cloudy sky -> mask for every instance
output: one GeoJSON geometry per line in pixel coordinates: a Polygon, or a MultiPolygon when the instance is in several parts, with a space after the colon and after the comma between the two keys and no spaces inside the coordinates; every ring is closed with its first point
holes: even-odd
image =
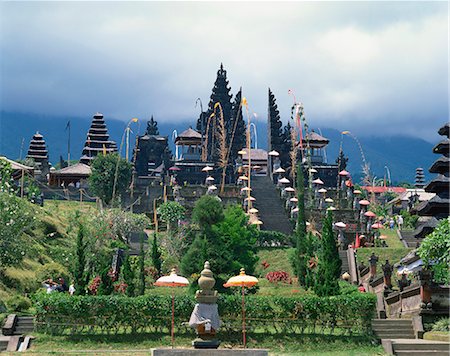
{"type": "Polygon", "coordinates": [[[88,117],[99,110],[108,117],[126,120],[135,117],[146,119],[152,114],[160,121],[194,121],[200,112],[194,103],[199,96],[207,106],[218,67],[223,61],[233,94],[242,86],[252,112],[257,113],[260,121],[267,118],[267,87],[274,92],[284,123],[288,120],[293,99],[288,93],[289,88],[303,104],[311,126],[351,130],[359,135],[373,133],[380,135],[403,134],[419,136],[432,141],[436,140],[436,131],[448,118],[449,105],[448,94],[448,2],[393,2],[386,2],[61,2],[2,2],[0,18],[1,83],[1,110],[88,117]]]}

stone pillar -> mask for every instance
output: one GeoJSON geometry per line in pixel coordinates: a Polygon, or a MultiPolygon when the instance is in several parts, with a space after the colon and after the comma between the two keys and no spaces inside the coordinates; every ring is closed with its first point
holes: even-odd
{"type": "Polygon", "coordinates": [[[369,263],[370,277],[372,280],[376,275],[377,266],[378,258],[374,253],[373,251],[369,259],[368,258],[369,263]]]}
{"type": "Polygon", "coordinates": [[[195,306],[189,321],[189,325],[193,328],[195,328],[198,336],[191,344],[197,349],[217,349],[221,342],[216,337],[216,331],[220,326],[221,321],[219,319],[217,303],[218,295],[217,291],[213,290],[215,280],[208,261],[205,261],[204,268],[198,281],[200,289],[196,291],[195,297],[198,303],[195,306]]]}
{"type": "Polygon", "coordinates": [[[432,305],[431,301],[432,293],[431,284],[432,286],[432,278],[433,276],[431,271],[427,270],[421,270],[418,275],[419,278],[420,292],[422,303],[421,307],[424,309],[431,309],[432,305]]]}

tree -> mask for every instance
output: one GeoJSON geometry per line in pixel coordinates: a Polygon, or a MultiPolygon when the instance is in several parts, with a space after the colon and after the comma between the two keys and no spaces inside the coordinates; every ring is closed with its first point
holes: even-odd
{"type": "Polygon", "coordinates": [[[126,284],[127,284],[126,294],[129,296],[134,296],[135,292],[135,284],[134,280],[135,276],[134,272],[132,268],[129,255],[126,255],[122,268],[123,279],[125,283],[126,284]]]}
{"type": "MultiPolygon", "coordinates": [[[[225,125],[225,128],[229,127],[232,116],[232,107],[230,89],[228,86],[228,82],[226,72],[223,68],[223,64],[222,63],[217,73],[217,77],[213,87],[206,115],[200,115],[200,116],[197,122],[197,131],[205,130],[202,134],[206,135],[207,125],[208,120],[215,111],[215,107],[216,103],[220,103],[222,108],[225,125]]],[[[214,161],[218,161],[218,143],[216,138],[220,134],[218,133],[219,127],[215,118],[210,120],[207,139],[208,140],[207,151],[210,153],[208,157],[214,161]]],[[[227,135],[227,142],[230,142],[230,136],[231,134],[228,130],[227,135]]]]}
{"type": "Polygon", "coordinates": [[[110,204],[113,198],[113,193],[115,180],[116,180],[116,187],[115,191],[117,195],[125,192],[130,185],[132,172],[132,165],[124,159],[121,159],[117,153],[111,153],[113,154],[97,155],[91,164],[92,173],[89,178],[89,185],[91,190],[95,194],[106,204],[110,204]],[[116,176],[116,166],[117,168],[117,179],[115,179],[116,176]]]}
{"type": "Polygon", "coordinates": [[[111,209],[106,212],[101,213],[97,218],[104,219],[108,224],[110,232],[113,238],[117,238],[126,243],[131,232],[142,232],[146,228],[150,226],[151,220],[144,214],[137,214],[129,212],[123,211],[120,209],[111,209]]]}
{"type": "Polygon", "coordinates": [[[143,232],[140,235],[140,243],[139,264],[139,285],[138,294],[140,295],[144,295],[145,293],[145,257],[144,242],[144,238],[148,236],[143,232]]]}
{"type": "MultiPolygon", "coordinates": [[[[205,260],[209,261],[213,267],[217,281],[216,286],[220,291],[225,291],[222,285],[230,276],[239,272],[240,268],[244,267],[249,274],[253,273],[258,259],[256,253],[257,229],[253,226],[249,226],[247,217],[239,206],[232,206],[226,209],[224,213],[220,202],[212,203],[214,201],[209,201],[209,205],[205,204],[200,206],[195,206],[198,211],[200,207],[204,208],[218,203],[222,211],[222,215],[215,210],[215,219],[207,220],[202,220],[201,229],[195,238],[181,262],[181,269],[184,274],[189,275],[198,274],[203,268],[203,264],[205,260]]],[[[197,216],[206,216],[197,212],[197,216]]]]}
{"type": "Polygon", "coordinates": [[[100,295],[110,295],[112,294],[114,290],[113,281],[112,277],[110,273],[110,267],[109,265],[104,267],[100,275],[101,282],[97,290],[97,294],[100,295]]]}
{"type": "Polygon", "coordinates": [[[282,130],[282,123],[280,117],[279,110],[278,110],[275,97],[270,88],[268,90],[268,100],[269,122],[269,146],[270,144],[269,150],[277,150],[280,154],[283,149],[283,138],[284,138],[282,130]]]}
{"type": "Polygon", "coordinates": [[[192,220],[198,224],[202,230],[210,229],[211,226],[223,220],[224,218],[224,214],[222,204],[217,197],[206,195],[200,198],[195,204],[192,214],[192,220]]]}
{"type": "Polygon", "coordinates": [[[170,232],[174,228],[174,224],[179,220],[183,218],[185,213],[185,209],[182,205],[177,202],[173,201],[168,201],[158,206],[157,212],[160,216],[161,220],[167,224],[167,231],[170,232]]]}
{"type": "Polygon", "coordinates": [[[232,107],[232,119],[230,123],[230,127],[226,129],[230,132],[230,140],[229,144],[230,150],[230,158],[229,163],[233,164],[238,157],[238,153],[242,148],[246,146],[246,126],[243,118],[241,101],[242,99],[242,87],[235,97],[232,107]]]}
{"type": "Polygon", "coordinates": [[[339,256],[338,249],[332,228],[333,221],[331,211],[327,211],[327,214],[323,221],[321,248],[319,252],[318,264],[317,268],[316,279],[314,286],[314,292],[319,296],[327,296],[338,295],[340,291],[338,282],[341,274],[341,265],[342,263],[339,256]]]}
{"type": "Polygon", "coordinates": [[[161,274],[162,261],[161,256],[161,252],[158,246],[157,241],[157,235],[158,234],[154,233],[153,238],[151,255],[153,267],[157,270],[158,276],[162,275],[161,274]]]}
{"type": "Polygon", "coordinates": [[[0,160],[0,271],[5,267],[17,264],[22,261],[25,253],[25,245],[22,238],[22,234],[28,229],[32,228],[34,224],[34,212],[32,206],[23,199],[15,196],[11,165],[6,160],[0,160]]]}
{"type": "Polygon", "coordinates": [[[300,285],[307,287],[307,279],[309,258],[308,253],[306,223],[304,197],[304,181],[303,172],[301,165],[297,165],[297,187],[298,209],[297,224],[295,234],[296,243],[295,252],[292,263],[296,275],[300,285]]]}
{"type": "Polygon", "coordinates": [[[422,241],[420,246],[417,251],[418,254],[424,263],[425,267],[433,271],[434,279],[437,283],[449,284],[450,280],[450,218],[447,218],[440,221],[434,231],[431,233],[422,241]]]}
{"type": "Polygon", "coordinates": [[[24,200],[11,194],[0,192],[0,270],[5,267],[14,265],[21,262],[25,254],[26,246],[24,243],[22,235],[26,230],[32,228],[34,224],[34,213],[30,206],[30,204],[24,200]]]}
{"type": "Polygon", "coordinates": [[[147,121],[147,125],[146,134],[149,135],[159,135],[158,123],[154,119],[152,114],[150,121],[147,121]]]}
{"type": "Polygon", "coordinates": [[[280,154],[279,159],[280,157],[282,167],[286,168],[291,166],[291,159],[290,154],[292,147],[291,130],[292,128],[289,122],[288,122],[286,126],[284,127],[282,137],[282,143],[281,148],[279,152],[280,154]]]}
{"type": "Polygon", "coordinates": [[[74,285],[76,292],[76,294],[81,295],[85,294],[88,281],[88,276],[86,270],[86,252],[87,244],[85,240],[85,228],[83,224],[78,220],[78,230],[76,246],[75,257],[75,262],[73,271],[74,285]]]}

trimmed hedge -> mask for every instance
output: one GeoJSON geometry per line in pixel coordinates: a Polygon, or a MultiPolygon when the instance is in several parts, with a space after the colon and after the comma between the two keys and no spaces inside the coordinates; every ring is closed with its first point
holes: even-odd
{"type": "MultiPolygon", "coordinates": [[[[35,296],[35,302],[37,327],[39,331],[57,334],[73,334],[94,333],[107,334],[149,332],[166,330],[170,327],[171,309],[171,296],[151,295],[134,297],[118,296],[72,296],[65,294],[56,293],[54,294],[43,294],[35,296]]],[[[370,322],[374,315],[376,306],[376,297],[371,294],[360,293],[331,297],[302,296],[290,297],[246,296],[246,317],[249,331],[284,333],[313,333],[366,335],[370,333],[370,322]]],[[[221,295],[218,302],[220,316],[223,323],[220,332],[239,332],[241,327],[241,297],[237,295],[221,295]]],[[[193,296],[175,296],[175,324],[178,332],[188,331],[186,324],[195,305],[193,296]]]]}

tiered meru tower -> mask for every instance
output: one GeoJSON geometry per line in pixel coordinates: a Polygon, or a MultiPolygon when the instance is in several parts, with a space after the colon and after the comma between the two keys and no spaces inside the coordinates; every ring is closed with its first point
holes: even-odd
{"type": "Polygon", "coordinates": [[[35,165],[35,170],[34,175],[35,173],[36,178],[42,181],[46,181],[50,166],[49,167],[48,152],[44,138],[38,131],[31,140],[26,158],[34,159],[35,165]]]}
{"type": "Polygon", "coordinates": [[[117,152],[117,144],[113,141],[109,140],[109,136],[108,132],[103,115],[104,114],[99,113],[95,113],[92,120],[91,126],[87,134],[87,138],[82,152],[82,157],[80,158],[80,162],[89,165],[92,160],[100,153],[104,152],[109,153],[117,152]]]}
{"type": "Polygon", "coordinates": [[[433,148],[433,152],[442,156],[437,159],[430,168],[428,172],[437,174],[437,176],[429,183],[424,188],[426,192],[435,193],[436,195],[428,201],[420,205],[417,209],[418,215],[429,217],[425,224],[419,226],[415,233],[416,237],[420,238],[424,237],[436,227],[438,220],[446,218],[450,215],[450,202],[449,191],[450,187],[449,168],[450,159],[449,156],[450,151],[449,128],[449,124],[447,123],[437,131],[441,135],[446,137],[433,148]]]}

